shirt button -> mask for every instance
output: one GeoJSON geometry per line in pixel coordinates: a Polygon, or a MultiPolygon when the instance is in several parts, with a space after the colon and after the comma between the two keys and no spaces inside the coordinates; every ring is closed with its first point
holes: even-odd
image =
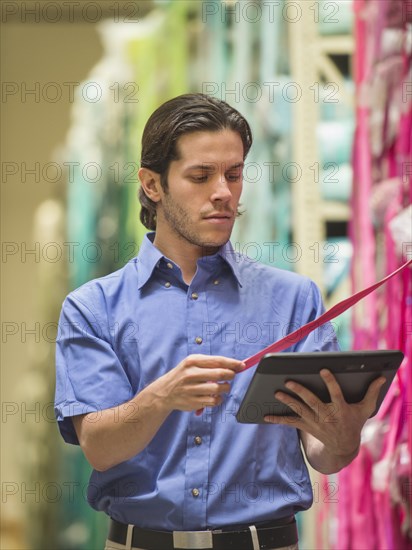
{"type": "Polygon", "coordinates": [[[194,300],[197,300],[199,296],[198,295],[198,294],[194,292],[191,294],[191,298],[194,300]]]}
{"type": "Polygon", "coordinates": [[[198,336],[198,337],[195,338],[195,343],[199,345],[202,344],[203,340],[202,338],[198,336]]]}
{"type": "Polygon", "coordinates": [[[196,436],[195,438],[194,436],[194,443],[198,446],[200,446],[202,443],[202,438],[200,436],[196,436]]]}
{"type": "Polygon", "coordinates": [[[166,282],[164,286],[167,288],[170,288],[171,287],[171,283],[170,282],[166,282]]]}
{"type": "Polygon", "coordinates": [[[201,494],[200,493],[199,489],[195,488],[194,489],[193,487],[192,492],[193,497],[197,497],[201,494]]]}
{"type": "Polygon", "coordinates": [[[173,264],[169,262],[166,264],[169,269],[173,269],[173,264]]]}
{"type": "Polygon", "coordinates": [[[214,286],[215,285],[218,285],[220,281],[217,279],[213,281],[214,286]]]}

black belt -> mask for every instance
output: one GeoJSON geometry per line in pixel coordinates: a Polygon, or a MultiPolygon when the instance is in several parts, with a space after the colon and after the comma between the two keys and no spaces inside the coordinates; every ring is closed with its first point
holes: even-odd
{"type": "MultiPolygon", "coordinates": [[[[213,530],[192,532],[180,531],[173,532],[144,529],[134,526],[132,536],[132,547],[148,550],[163,550],[186,549],[206,550],[210,549],[217,550],[253,550],[252,531],[246,526],[213,530]]],[[[256,531],[260,549],[273,549],[295,544],[299,541],[294,515],[280,520],[256,524],[256,531]]],[[[127,525],[111,519],[108,540],[122,545],[126,545],[127,525]]]]}

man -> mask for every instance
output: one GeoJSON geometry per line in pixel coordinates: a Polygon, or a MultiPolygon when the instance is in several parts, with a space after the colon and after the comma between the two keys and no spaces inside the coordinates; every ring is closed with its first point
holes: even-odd
{"type": "MultiPolygon", "coordinates": [[[[337,472],[357,455],[361,428],[374,409],[382,378],[372,383],[363,402],[347,406],[331,372],[321,372],[337,409],[333,422],[322,422],[323,405],[311,392],[295,384],[291,389],[304,401],[299,419],[267,417],[267,425],[237,424],[235,415],[254,370],[244,371],[244,359],[321,314],[323,305],[317,288],[308,278],[255,263],[235,253],[229,241],[242,190],[242,168],[253,139],[247,121],[225,102],[200,94],[187,94],[168,101],[152,114],[143,133],[140,178],[141,219],[149,230],[138,256],[117,272],[85,284],[67,297],[62,310],[57,355],[56,413],[62,435],[70,443],[80,444],[93,469],[88,498],[94,509],[105,511],[112,519],[106,549],[218,548],[223,549],[298,548],[294,514],[311,506],[312,491],[300,444],[313,467],[324,473],[337,472]]],[[[331,329],[312,334],[288,349],[295,352],[337,349],[331,329]]]]}

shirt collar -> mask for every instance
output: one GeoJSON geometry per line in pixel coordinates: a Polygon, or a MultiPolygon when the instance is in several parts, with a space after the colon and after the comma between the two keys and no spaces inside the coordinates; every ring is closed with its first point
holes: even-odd
{"type": "MultiPolygon", "coordinates": [[[[138,278],[138,289],[140,290],[152,276],[154,270],[162,259],[168,260],[153,243],[155,232],[150,232],[144,236],[137,258],[138,268],[137,272],[138,278]]],[[[199,262],[204,262],[208,264],[217,263],[222,259],[230,268],[239,285],[242,286],[239,267],[240,256],[233,248],[229,241],[221,247],[216,254],[202,258],[199,262]]]]}
{"type": "Polygon", "coordinates": [[[235,251],[230,241],[229,241],[220,248],[217,254],[219,256],[228,264],[231,270],[239,285],[242,287],[241,276],[239,267],[241,259],[241,255],[235,251]]]}
{"type": "Polygon", "coordinates": [[[138,289],[140,290],[150,278],[155,268],[163,257],[163,254],[154,246],[153,242],[155,234],[154,231],[146,234],[143,240],[137,257],[138,267],[137,271],[138,279],[138,289]]]}

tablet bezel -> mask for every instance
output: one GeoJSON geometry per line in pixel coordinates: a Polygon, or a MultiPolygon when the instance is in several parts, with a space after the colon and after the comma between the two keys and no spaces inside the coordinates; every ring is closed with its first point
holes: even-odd
{"type": "Polygon", "coordinates": [[[264,416],[268,414],[291,417],[291,423],[299,414],[299,407],[294,411],[286,405],[275,398],[274,393],[279,390],[288,394],[299,401],[298,396],[283,386],[287,380],[293,380],[311,389],[325,404],[330,402],[329,393],[324,382],[319,373],[323,368],[327,368],[334,374],[341,386],[345,398],[348,403],[354,403],[360,401],[365,395],[370,383],[375,379],[382,375],[387,379],[380,391],[376,408],[371,417],[376,414],[404,357],[403,353],[398,350],[380,350],[374,351],[287,353],[266,354],[261,360],[251,381],[237,413],[236,418],[239,423],[265,423],[264,416]],[[350,374],[358,376],[358,384],[354,384],[353,377],[348,378],[350,374]]]}

